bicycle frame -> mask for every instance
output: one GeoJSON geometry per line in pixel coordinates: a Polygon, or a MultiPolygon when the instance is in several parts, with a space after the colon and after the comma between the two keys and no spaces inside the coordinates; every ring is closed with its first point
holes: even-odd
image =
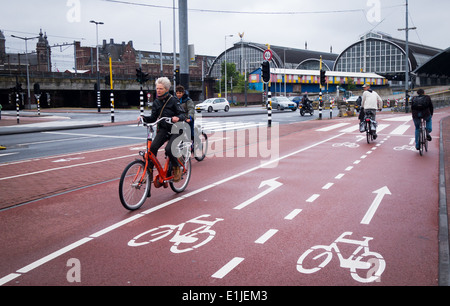
{"type": "MultiPolygon", "coordinates": [[[[155,187],[158,184],[162,185],[166,188],[169,181],[173,180],[174,176],[168,176],[167,174],[169,170],[170,161],[167,157],[164,169],[155,155],[150,150],[155,133],[154,129],[158,123],[164,120],[169,123],[172,123],[171,118],[163,117],[154,123],[150,124],[143,123],[142,117],[140,123],[147,127],[147,145],[146,152],[141,152],[139,153],[143,158],[145,162],[145,168],[141,178],[140,183],[145,180],[146,171],[149,167],[151,161],[156,168],[159,174],[154,178],[155,187]]],[[[178,161],[180,165],[184,165],[183,164],[178,157],[178,161]]],[[[186,168],[183,168],[183,174],[187,173],[186,172],[186,168]]]]}

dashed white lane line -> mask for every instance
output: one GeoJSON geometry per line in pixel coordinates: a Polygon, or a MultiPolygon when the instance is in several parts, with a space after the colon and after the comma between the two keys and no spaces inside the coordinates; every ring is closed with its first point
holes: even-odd
{"type": "Polygon", "coordinates": [[[294,210],[290,213],[290,214],[285,217],[285,220],[293,220],[296,216],[302,212],[302,209],[296,209],[294,210]]]}
{"type": "Polygon", "coordinates": [[[224,266],[218,271],[212,275],[212,278],[216,278],[221,279],[224,277],[240,264],[244,259],[244,258],[239,257],[235,257],[228,263],[224,266]]]}
{"type": "Polygon", "coordinates": [[[328,183],[322,187],[323,190],[327,190],[331,188],[334,184],[335,183],[328,183]]]}
{"type": "Polygon", "coordinates": [[[264,244],[266,242],[278,232],[279,231],[275,229],[271,229],[268,231],[254,242],[257,244],[264,244]]]}
{"type": "Polygon", "coordinates": [[[320,196],[319,194],[316,194],[312,195],[308,200],[307,198],[306,202],[312,203],[320,197],[320,196]]]}

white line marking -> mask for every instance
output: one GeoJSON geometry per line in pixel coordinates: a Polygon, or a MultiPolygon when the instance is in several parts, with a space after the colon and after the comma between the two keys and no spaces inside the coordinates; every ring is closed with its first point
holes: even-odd
{"type": "Polygon", "coordinates": [[[336,124],[331,126],[326,127],[316,130],[316,131],[320,132],[324,132],[329,131],[342,127],[349,125],[351,123],[338,123],[340,124],[336,124]]]}
{"type": "Polygon", "coordinates": [[[307,200],[306,201],[306,202],[313,203],[316,199],[320,197],[320,196],[319,194],[315,194],[313,195],[307,200]]]}
{"type": "Polygon", "coordinates": [[[398,127],[395,130],[390,133],[392,135],[403,135],[410,127],[410,125],[402,125],[398,127]]]}
{"type": "Polygon", "coordinates": [[[346,174],[340,174],[336,176],[335,179],[339,179],[338,180],[343,178],[345,175],[346,174]]]}
{"type": "Polygon", "coordinates": [[[322,187],[323,190],[327,190],[331,188],[334,184],[335,183],[329,183],[322,187]]]}
{"type": "Polygon", "coordinates": [[[296,216],[302,212],[302,209],[296,209],[294,210],[290,213],[290,214],[285,217],[285,220],[293,220],[296,216]]]}
{"type": "Polygon", "coordinates": [[[272,229],[268,231],[262,236],[255,241],[256,244],[264,244],[266,242],[278,232],[278,230],[274,229],[272,229]]]}
{"type": "Polygon", "coordinates": [[[233,259],[218,271],[214,274],[212,276],[213,278],[217,278],[221,279],[224,277],[236,267],[244,260],[244,258],[236,257],[233,259]]]}

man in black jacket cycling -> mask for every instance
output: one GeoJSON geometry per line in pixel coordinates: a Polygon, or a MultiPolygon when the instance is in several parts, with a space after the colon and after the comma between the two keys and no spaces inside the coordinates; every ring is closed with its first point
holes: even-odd
{"type": "Polygon", "coordinates": [[[426,128],[427,140],[429,141],[433,140],[430,134],[432,131],[432,118],[434,109],[430,96],[426,95],[423,89],[419,89],[417,92],[418,96],[413,97],[411,107],[413,120],[415,125],[416,130],[415,133],[416,149],[419,150],[419,141],[421,118],[423,118],[426,122],[426,128]]]}
{"type": "MultiPolygon", "coordinates": [[[[167,117],[172,118],[172,123],[182,122],[186,119],[184,112],[177,99],[169,93],[171,83],[169,79],[165,77],[163,77],[156,80],[156,88],[157,96],[152,107],[152,112],[150,116],[142,116],[145,123],[152,123],[163,117],[167,117]]],[[[180,135],[180,130],[174,132],[173,126],[165,121],[161,121],[158,125],[157,133],[151,145],[150,151],[156,156],[158,151],[168,139],[169,141],[165,149],[167,155],[172,163],[174,179],[175,183],[181,180],[181,171],[178,160],[174,155],[172,151],[173,143],[180,135]]]]}

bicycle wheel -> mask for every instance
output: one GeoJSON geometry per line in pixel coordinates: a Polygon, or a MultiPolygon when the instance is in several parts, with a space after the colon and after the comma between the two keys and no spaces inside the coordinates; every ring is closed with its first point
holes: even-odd
{"type": "Polygon", "coordinates": [[[428,142],[426,130],[426,128],[424,125],[424,146],[425,152],[428,152],[428,142]]]}
{"type": "Polygon", "coordinates": [[[132,211],[140,208],[148,197],[151,185],[151,178],[148,171],[144,174],[144,179],[141,181],[145,167],[144,161],[140,160],[135,160],[128,165],[123,172],[120,179],[119,188],[119,194],[122,205],[127,209],[132,211]]]}
{"type": "Polygon", "coordinates": [[[373,139],[372,133],[371,132],[370,123],[366,123],[366,133],[367,143],[370,144],[370,143],[373,139]]]}
{"type": "Polygon", "coordinates": [[[208,145],[208,138],[206,134],[202,132],[200,136],[199,137],[199,141],[196,141],[194,144],[194,156],[197,161],[203,161],[207,153],[208,145]]]}
{"type": "MultiPolygon", "coordinates": [[[[191,173],[191,162],[190,158],[188,158],[181,169],[183,174],[182,173],[181,179],[179,182],[175,182],[171,181],[169,184],[171,188],[174,192],[179,193],[183,192],[187,187],[190,179],[191,173]],[[186,169],[186,172],[183,170],[186,169]]],[[[171,176],[172,174],[172,165],[169,166],[168,175],[171,176]]]]}
{"type": "Polygon", "coordinates": [[[423,156],[424,144],[424,143],[426,139],[425,137],[424,139],[424,132],[423,128],[420,129],[419,138],[419,152],[421,156],[423,156]]]}

